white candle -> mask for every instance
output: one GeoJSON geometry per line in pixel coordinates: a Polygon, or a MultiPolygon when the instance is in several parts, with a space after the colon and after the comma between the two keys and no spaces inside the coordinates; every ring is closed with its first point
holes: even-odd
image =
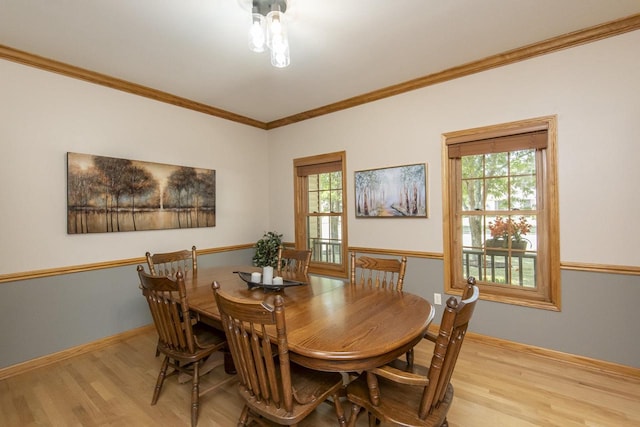
{"type": "Polygon", "coordinates": [[[273,267],[269,266],[265,266],[264,268],[263,266],[263,274],[262,272],[263,280],[263,284],[272,284],[273,274],[273,267]]]}
{"type": "Polygon", "coordinates": [[[261,276],[262,276],[260,272],[255,272],[251,273],[251,282],[256,283],[261,283],[261,276]]]}
{"type": "Polygon", "coordinates": [[[273,285],[283,285],[283,278],[278,276],[274,277],[273,278],[273,285]]]}

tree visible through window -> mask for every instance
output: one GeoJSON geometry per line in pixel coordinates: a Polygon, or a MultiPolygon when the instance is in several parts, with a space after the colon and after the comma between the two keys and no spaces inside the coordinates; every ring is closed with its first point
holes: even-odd
{"type": "Polygon", "coordinates": [[[460,289],[468,276],[475,276],[486,299],[559,310],[559,263],[558,256],[555,142],[555,118],[543,118],[486,128],[445,134],[447,198],[445,229],[445,242],[446,284],[449,289],[460,289]]]}
{"type": "Polygon", "coordinates": [[[343,169],[345,152],[340,152],[294,160],[295,175],[296,221],[296,248],[312,249],[312,257],[310,265],[310,272],[340,275],[346,275],[347,270],[346,259],[346,222],[344,182],[344,173],[343,169]]]}

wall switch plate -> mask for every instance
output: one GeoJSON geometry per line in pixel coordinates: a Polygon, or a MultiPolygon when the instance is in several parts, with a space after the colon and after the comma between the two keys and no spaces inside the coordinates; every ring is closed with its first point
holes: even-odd
{"type": "Polygon", "coordinates": [[[441,298],[441,294],[439,293],[434,293],[434,303],[437,305],[441,305],[442,303],[441,298]]]}

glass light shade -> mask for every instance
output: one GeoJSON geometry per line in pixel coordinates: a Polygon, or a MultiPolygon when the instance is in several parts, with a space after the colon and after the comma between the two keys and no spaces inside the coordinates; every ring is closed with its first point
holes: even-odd
{"type": "Polygon", "coordinates": [[[290,54],[288,41],[286,37],[282,35],[278,35],[272,39],[271,54],[271,62],[272,66],[279,68],[287,67],[290,63],[290,54]]]}
{"type": "Polygon", "coordinates": [[[254,52],[262,52],[265,50],[266,40],[266,20],[264,16],[258,13],[252,13],[252,22],[251,27],[249,31],[248,40],[250,50],[254,52]]]}
{"type": "Polygon", "coordinates": [[[286,41],[286,29],[284,19],[284,14],[278,10],[273,10],[266,15],[267,26],[267,46],[272,49],[272,40],[278,36],[278,35],[282,35],[286,41]]]}

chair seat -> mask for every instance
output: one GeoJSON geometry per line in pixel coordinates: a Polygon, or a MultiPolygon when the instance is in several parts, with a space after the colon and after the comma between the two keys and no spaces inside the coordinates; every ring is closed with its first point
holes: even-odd
{"type": "Polygon", "coordinates": [[[374,417],[379,410],[379,418],[385,418],[386,422],[395,423],[402,426],[440,426],[445,422],[448,410],[452,402],[454,393],[452,385],[448,385],[444,398],[440,405],[424,419],[420,419],[416,410],[420,405],[424,387],[416,386],[409,386],[379,377],[378,381],[380,400],[378,406],[372,407],[369,401],[369,391],[365,375],[361,375],[347,386],[347,399],[361,407],[373,409],[374,417]]]}
{"type": "Polygon", "coordinates": [[[182,350],[177,350],[162,342],[158,342],[158,350],[162,353],[167,355],[173,359],[188,363],[193,361],[200,360],[216,351],[220,351],[221,345],[225,343],[226,339],[224,332],[215,329],[207,325],[197,323],[192,326],[194,337],[197,348],[193,354],[186,353],[182,350]]]}
{"type": "Polygon", "coordinates": [[[246,387],[239,386],[241,396],[251,405],[251,409],[264,417],[278,423],[274,425],[289,425],[298,423],[315,410],[318,405],[318,401],[325,401],[343,387],[343,378],[340,373],[322,372],[309,369],[291,362],[290,366],[292,386],[296,403],[293,408],[292,412],[287,414],[284,408],[274,411],[273,404],[264,402],[257,401],[256,397],[250,393],[246,387]]]}
{"type": "Polygon", "coordinates": [[[197,344],[202,348],[217,346],[226,341],[226,337],[224,331],[219,330],[205,324],[201,323],[197,323],[192,327],[197,344]]]}

